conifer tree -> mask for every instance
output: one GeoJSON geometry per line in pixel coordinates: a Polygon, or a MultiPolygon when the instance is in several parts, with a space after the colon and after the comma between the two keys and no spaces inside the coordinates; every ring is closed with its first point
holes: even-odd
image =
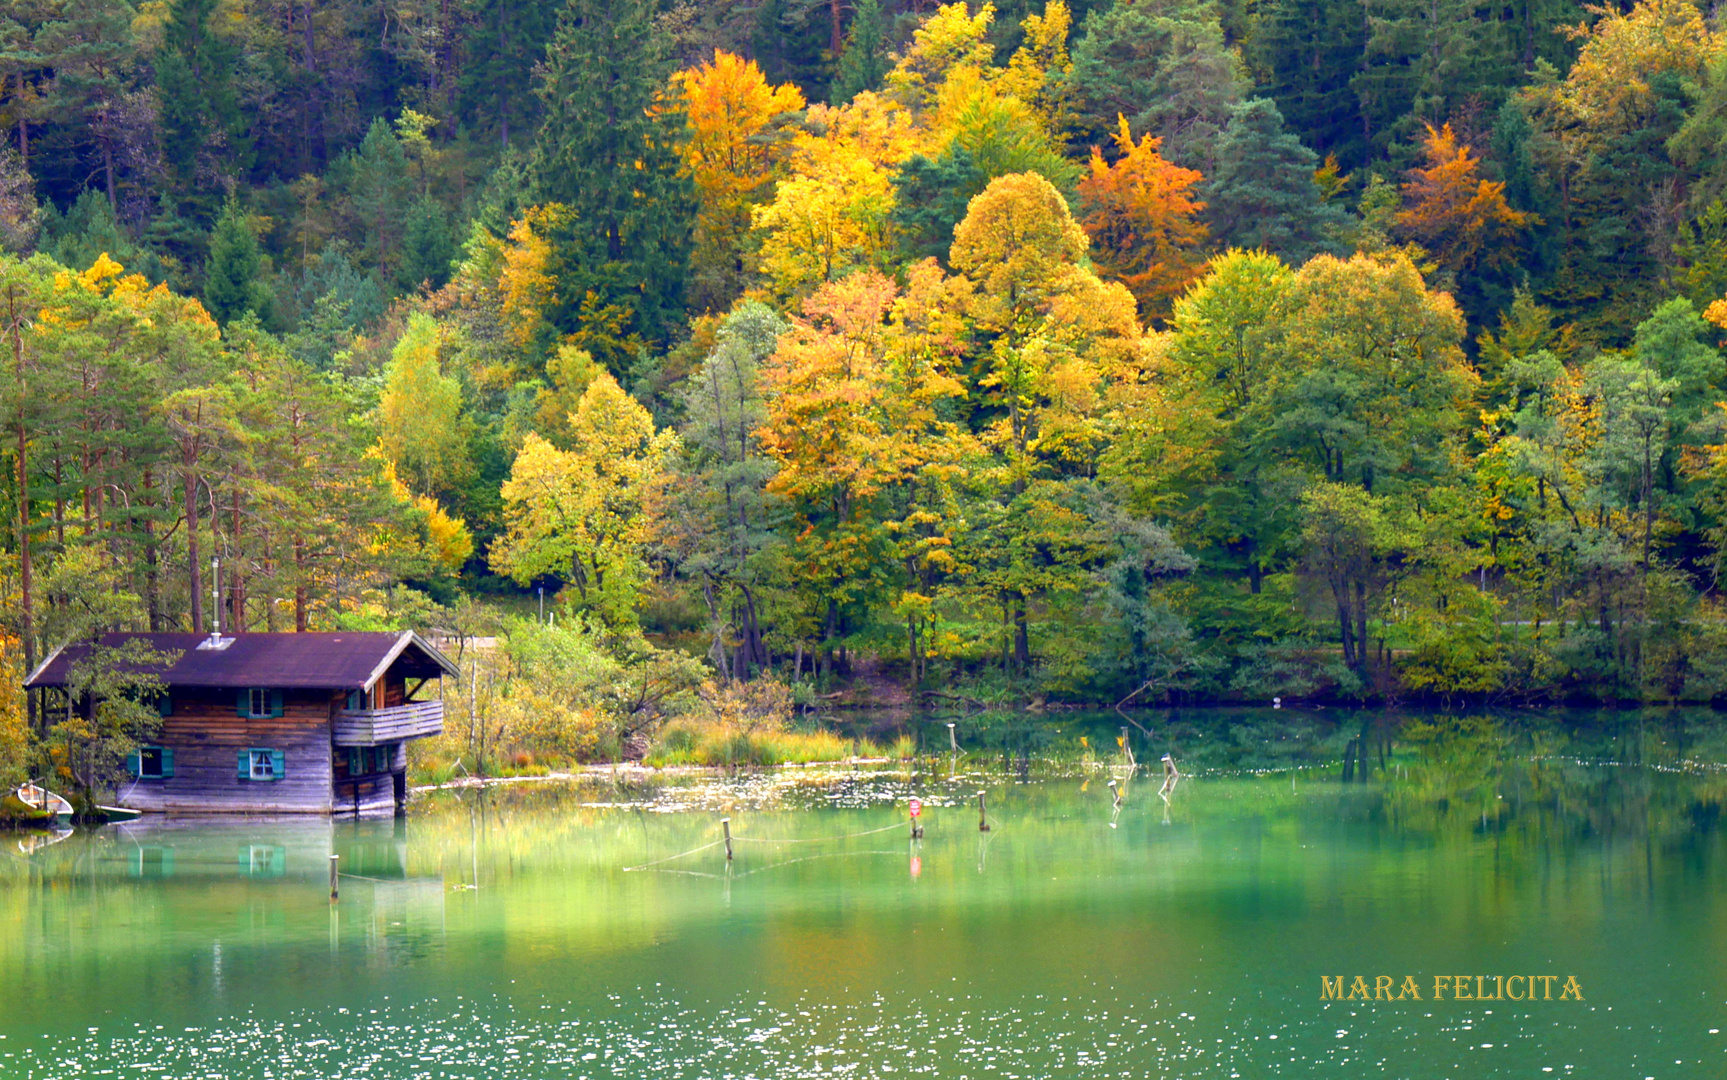
{"type": "Polygon", "coordinates": [[[197,184],[201,161],[226,168],[247,165],[251,146],[234,76],[240,70],[240,51],[232,38],[216,31],[218,0],[174,0],[155,59],[161,150],[183,201],[196,216],[207,222],[216,209],[205,185],[197,184]]]}
{"type": "Polygon", "coordinates": [[[424,284],[436,289],[440,287],[450,278],[451,264],[458,250],[447,211],[432,198],[422,198],[407,213],[404,229],[403,252],[396,278],[403,287],[414,290],[424,284]]]}
{"type": "Polygon", "coordinates": [[[219,322],[225,325],[250,312],[261,317],[269,313],[270,290],[263,280],[264,256],[245,214],[233,199],[225,204],[211,235],[204,290],[206,305],[219,322]]]}
{"type": "Polygon", "coordinates": [[[858,92],[876,89],[889,68],[884,19],[878,0],[860,0],[849,29],[844,49],[839,59],[838,69],[832,88],[831,100],[836,104],[848,103],[858,92]]]}
{"type": "Polygon", "coordinates": [[[1336,153],[1347,166],[1366,160],[1367,152],[1351,79],[1360,65],[1366,34],[1362,10],[1357,0],[1270,0],[1257,16],[1257,28],[1247,47],[1250,68],[1263,73],[1263,92],[1273,99],[1293,130],[1321,152],[1336,153]]]}
{"type": "Polygon", "coordinates": [[[1223,137],[1219,140],[1216,167],[1205,193],[1212,233],[1221,246],[1268,250],[1297,265],[1317,252],[1338,246],[1332,234],[1345,224],[1345,214],[1325,201],[1313,177],[1318,157],[1285,128],[1277,106],[1269,99],[1257,98],[1235,107],[1223,137]]]}
{"type": "Polygon", "coordinates": [[[476,122],[495,132],[499,145],[508,152],[515,137],[518,145],[526,145],[540,105],[531,92],[534,66],[541,57],[552,29],[553,6],[536,0],[481,0],[471,6],[474,23],[466,42],[468,58],[461,68],[458,87],[459,113],[465,121],[476,122]]]}
{"type": "Polygon", "coordinates": [[[1073,49],[1071,83],[1079,104],[1080,126],[1091,141],[1105,142],[1116,132],[1118,116],[1125,116],[1133,130],[1161,139],[1164,156],[1179,164],[1209,171],[1212,146],[1247,86],[1238,53],[1226,45],[1214,6],[1202,0],[1145,0],[1118,4],[1087,17],[1084,36],[1073,49]]]}
{"type": "Polygon", "coordinates": [[[597,277],[588,289],[631,309],[636,329],[650,339],[664,335],[679,306],[694,211],[693,193],[680,168],[679,144],[685,121],[672,100],[661,93],[671,70],[653,31],[653,5],[646,0],[567,0],[536,88],[547,114],[535,147],[531,168],[533,190],[538,201],[559,203],[570,210],[571,240],[581,248],[569,260],[597,277]]]}
{"type": "Polygon", "coordinates": [[[413,185],[407,156],[398,137],[382,117],[373,120],[360,147],[350,160],[350,189],[354,208],[366,241],[366,252],[377,265],[387,271],[396,267],[400,261],[404,225],[413,185]]]}

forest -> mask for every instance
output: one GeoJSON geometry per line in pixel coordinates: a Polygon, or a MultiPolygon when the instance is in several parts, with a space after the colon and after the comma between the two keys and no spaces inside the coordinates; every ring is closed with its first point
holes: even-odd
{"type": "MultiPolygon", "coordinates": [[[[545,734],[573,757],[611,752],[668,716],[768,713],[867,681],[917,703],[1144,704],[1225,700],[1707,701],[1727,693],[1727,619],[1717,587],[1727,540],[1727,41],[1712,9],[1680,0],[1590,6],[1563,0],[1081,0],[969,5],[890,0],[12,0],[0,14],[0,447],[6,685],[59,645],[105,629],[280,630],[414,627],[454,638],[501,633],[497,670],[527,733],[579,713],[583,735],[545,734]]],[[[59,735],[12,690],[4,701],[0,760],[59,735]]]]}

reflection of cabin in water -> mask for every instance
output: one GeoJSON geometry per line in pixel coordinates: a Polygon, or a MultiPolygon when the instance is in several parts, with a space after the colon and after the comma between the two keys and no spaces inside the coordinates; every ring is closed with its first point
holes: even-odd
{"type": "MultiPolygon", "coordinates": [[[[63,845],[56,856],[38,856],[38,865],[53,865],[55,875],[109,874],[158,889],[134,921],[134,927],[155,927],[186,903],[234,912],[232,926],[278,935],[283,928],[329,907],[328,874],[331,854],[340,855],[340,902],[345,924],[387,948],[409,949],[443,924],[445,886],[435,846],[421,847],[415,859],[406,817],[361,817],[333,825],[304,815],[148,815],[140,820],[90,835],[81,855],[63,845]]],[[[143,941],[160,935],[144,929],[143,941]]]]}
{"type": "MultiPolygon", "coordinates": [[[[122,805],[145,810],[327,813],[399,807],[405,800],[406,740],[442,733],[444,715],[442,698],[424,698],[428,685],[458,672],[453,663],[414,633],[244,633],[228,636],[169,633],[107,634],[98,644],[112,649],[134,640],[173,661],[151,672],[168,688],[160,703],[163,720],[157,745],[145,746],[128,763],[131,777],[119,790],[122,805]]],[[[69,671],[91,652],[88,644],[73,644],[56,651],[25,681],[26,690],[63,700],[69,671]]]]}

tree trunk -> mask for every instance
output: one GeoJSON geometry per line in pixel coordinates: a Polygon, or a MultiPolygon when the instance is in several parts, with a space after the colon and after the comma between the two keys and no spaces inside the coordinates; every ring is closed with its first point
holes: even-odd
{"type": "Polygon", "coordinates": [[[296,536],[293,543],[296,572],[294,599],[295,621],[295,633],[303,633],[308,631],[308,590],[305,583],[307,561],[304,538],[296,536]]]}
{"type": "Polygon", "coordinates": [[[764,669],[768,664],[760,626],[760,621],[752,592],[748,587],[739,585],[739,591],[743,601],[742,622],[744,654],[746,658],[742,677],[748,678],[752,673],[751,669],[764,669]]]}
{"type": "Polygon", "coordinates": [[[197,499],[196,449],[188,444],[182,451],[183,508],[187,533],[188,577],[192,633],[203,633],[205,620],[202,591],[201,557],[197,527],[197,499]]]}
{"type": "Polygon", "coordinates": [[[240,510],[240,494],[237,483],[231,494],[231,530],[234,547],[231,574],[230,599],[231,611],[229,623],[235,633],[246,630],[245,617],[246,592],[242,538],[242,520],[240,510]]]}
{"type": "Polygon", "coordinates": [[[1366,674],[1369,663],[1368,644],[1368,615],[1365,583],[1358,581],[1354,584],[1355,594],[1355,614],[1357,625],[1355,640],[1362,673],[1366,674]]]}
{"type": "Polygon", "coordinates": [[[158,544],[154,529],[154,523],[150,518],[150,510],[154,505],[153,473],[147,468],[143,471],[142,482],[144,513],[142,517],[143,541],[145,569],[145,600],[149,624],[151,632],[159,632],[162,627],[162,616],[159,577],[158,544]]]}
{"type": "Polygon", "coordinates": [[[1016,666],[1022,673],[1030,669],[1031,657],[1029,646],[1029,634],[1025,599],[1022,595],[1017,597],[1013,614],[1014,628],[1014,653],[1016,666]]]}
{"type": "Polygon", "coordinates": [[[1340,639],[1345,665],[1354,670],[1360,670],[1352,640],[1354,623],[1347,606],[1346,595],[1337,597],[1336,611],[1340,629],[1340,639]]]}
{"type": "MultiPolygon", "coordinates": [[[[25,673],[33,672],[36,665],[36,652],[33,622],[33,599],[32,560],[29,531],[28,442],[24,411],[27,394],[27,382],[23,358],[20,315],[17,309],[17,295],[15,288],[8,293],[9,321],[13,339],[15,370],[19,392],[17,419],[18,545],[20,560],[20,623],[25,673]]],[[[26,693],[26,723],[33,728],[37,720],[36,697],[26,693]]],[[[20,120],[20,133],[24,125],[20,120]]]]}

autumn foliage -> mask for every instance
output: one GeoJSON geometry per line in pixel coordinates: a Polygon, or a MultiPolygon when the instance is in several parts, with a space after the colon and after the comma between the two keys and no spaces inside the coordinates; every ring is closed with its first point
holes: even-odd
{"type": "Polygon", "coordinates": [[[1428,249],[1443,267],[1459,271],[1514,262],[1519,233],[1537,221],[1533,215],[1513,209],[1505,199],[1505,184],[1478,177],[1479,160],[1467,145],[1461,145],[1449,122],[1437,130],[1427,124],[1423,148],[1427,164],[1410,170],[1408,181],[1402,187],[1406,207],[1397,215],[1397,225],[1404,233],[1428,249]]]}
{"type": "Polygon", "coordinates": [[[1114,139],[1119,156],[1112,165],[1097,146],[1092,149],[1088,175],[1078,184],[1083,214],[1081,223],[1092,240],[1097,260],[1106,271],[1126,284],[1137,300],[1143,315],[1164,317],[1172,301],[1198,275],[1206,260],[1202,249],[1209,230],[1197,217],[1206,205],[1194,197],[1196,186],[1205,178],[1199,171],[1180,167],[1164,159],[1159,152],[1162,139],[1147,134],[1135,142],[1125,118],[1121,118],[1114,139]]]}

